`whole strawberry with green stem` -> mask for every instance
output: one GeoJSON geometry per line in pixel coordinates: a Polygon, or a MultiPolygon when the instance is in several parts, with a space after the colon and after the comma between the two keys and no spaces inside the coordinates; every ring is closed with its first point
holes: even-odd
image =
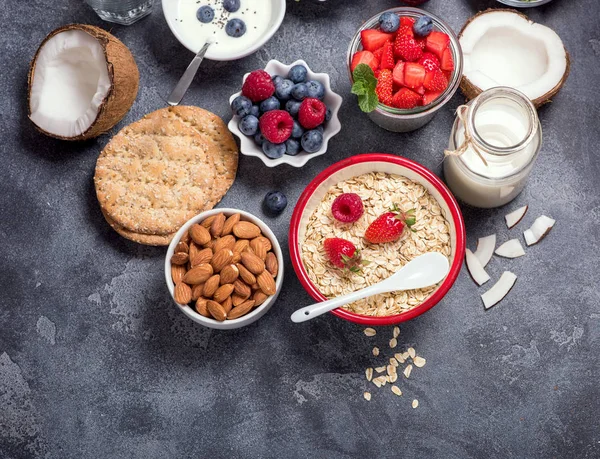
{"type": "Polygon", "coordinates": [[[395,203],[393,208],[378,217],[370,224],[365,233],[365,239],[371,243],[382,243],[393,242],[399,239],[407,228],[411,228],[416,222],[414,214],[416,210],[412,209],[403,213],[395,203]]]}
{"type": "Polygon", "coordinates": [[[363,260],[360,252],[352,242],[342,238],[327,238],[324,242],[324,248],[329,262],[336,267],[343,269],[347,269],[354,273],[360,272],[362,266],[369,263],[367,261],[363,260]]]}

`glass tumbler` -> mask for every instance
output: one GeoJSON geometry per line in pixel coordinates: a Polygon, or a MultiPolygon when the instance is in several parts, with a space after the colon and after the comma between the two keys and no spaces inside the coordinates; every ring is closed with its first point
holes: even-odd
{"type": "Polygon", "coordinates": [[[130,25],[142,18],[151,13],[154,0],[85,0],[88,5],[92,7],[94,11],[98,14],[100,18],[106,21],[126,25],[130,25]]]}

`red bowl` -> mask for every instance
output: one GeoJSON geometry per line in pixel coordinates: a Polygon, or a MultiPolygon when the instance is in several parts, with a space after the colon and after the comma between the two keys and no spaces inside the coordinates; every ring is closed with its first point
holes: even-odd
{"type": "Polygon", "coordinates": [[[369,172],[386,172],[404,176],[422,185],[436,198],[449,224],[452,250],[450,258],[450,272],[430,297],[421,304],[408,311],[391,316],[375,317],[358,314],[339,308],[331,311],[336,316],[352,322],[373,326],[382,325],[390,325],[406,321],[418,316],[430,309],[442,299],[453,285],[460,271],[464,259],[466,235],[462,213],[454,197],[442,181],[432,172],[415,162],[395,155],[378,153],[354,155],[330,166],[313,179],[302,193],[296,206],[290,223],[289,240],[290,255],[294,269],[301,283],[310,296],[319,302],[327,299],[311,281],[302,261],[300,246],[308,219],[329,188],[340,181],[369,172]]]}

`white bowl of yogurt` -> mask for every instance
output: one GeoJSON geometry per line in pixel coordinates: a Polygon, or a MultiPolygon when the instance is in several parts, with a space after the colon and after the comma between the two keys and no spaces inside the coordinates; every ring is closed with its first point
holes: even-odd
{"type": "Polygon", "coordinates": [[[239,0],[239,9],[232,12],[227,11],[224,5],[225,0],[162,0],[162,4],[164,15],[171,31],[180,42],[193,53],[197,53],[207,41],[211,42],[205,56],[209,60],[224,61],[239,59],[254,53],[270,39],[278,29],[282,22],[285,14],[286,4],[285,0],[239,0]],[[240,36],[232,36],[227,33],[227,24],[233,20],[242,21],[245,27],[245,32],[240,36]],[[201,7],[208,7],[212,10],[213,18],[207,22],[201,22],[198,16],[201,7]]]}

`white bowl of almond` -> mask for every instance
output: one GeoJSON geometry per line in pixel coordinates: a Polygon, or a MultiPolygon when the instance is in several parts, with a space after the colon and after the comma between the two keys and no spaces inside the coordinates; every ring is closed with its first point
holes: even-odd
{"type": "Polygon", "coordinates": [[[280,246],[274,234],[264,222],[247,212],[235,209],[214,209],[195,216],[180,228],[169,246],[165,261],[165,274],[167,286],[174,301],[183,313],[194,321],[210,328],[221,329],[235,329],[251,324],[264,315],[276,300],[283,282],[283,260],[280,246]]]}

